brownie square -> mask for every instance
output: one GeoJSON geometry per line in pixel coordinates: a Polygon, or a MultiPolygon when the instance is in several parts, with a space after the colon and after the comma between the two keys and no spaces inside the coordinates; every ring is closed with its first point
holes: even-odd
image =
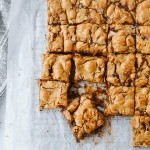
{"type": "Polygon", "coordinates": [[[150,85],[150,55],[138,54],[136,54],[136,72],[135,85],[136,87],[140,87],[150,85]]]}
{"type": "Polygon", "coordinates": [[[136,44],[137,52],[145,54],[150,54],[150,26],[138,26],[136,29],[136,44]]]}
{"type": "Polygon", "coordinates": [[[58,81],[49,81],[39,80],[39,92],[40,102],[39,109],[41,110],[45,109],[58,108],[66,107],[68,103],[67,93],[69,85],[69,83],[66,83],[58,81]]]}
{"type": "Polygon", "coordinates": [[[134,53],[135,51],[135,30],[134,26],[130,25],[110,25],[110,27],[108,37],[108,52],[112,53],[121,54],[130,53],[134,53]]]}
{"type": "Polygon", "coordinates": [[[106,66],[106,58],[101,56],[102,57],[97,57],[85,56],[75,55],[73,59],[74,59],[75,67],[75,73],[74,80],[77,81],[86,81],[102,83],[105,81],[104,76],[105,76],[106,66]]]}
{"type": "Polygon", "coordinates": [[[149,115],[150,117],[150,86],[146,87],[136,87],[135,94],[135,114],[138,115],[149,115]]]}
{"type": "Polygon", "coordinates": [[[150,1],[148,0],[136,0],[137,4],[136,11],[136,20],[137,24],[142,25],[150,25],[150,16],[149,18],[150,12],[150,1]]]}
{"type": "Polygon", "coordinates": [[[96,108],[95,103],[94,103],[92,95],[88,94],[85,94],[80,97],[81,98],[77,98],[72,102],[70,103],[66,109],[66,110],[63,111],[63,113],[69,124],[75,137],[77,141],[80,141],[85,135],[89,135],[94,131],[98,129],[99,127],[103,126],[104,122],[103,116],[100,111],[96,108]]]}
{"type": "Polygon", "coordinates": [[[120,86],[118,87],[114,86],[110,86],[108,89],[108,100],[106,100],[106,102],[104,112],[105,115],[110,115],[115,116],[115,115],[132,116],[134,113],[134,87],[130,87],[120,86]]]}
{"type": "Polygon", "coordinates": [[[117,55],[111,54],[108,55],[107,72],[107,81],[108,85],[121,86],[132,86],[134,84],[135,74],[135,55],[133,54],[119,54],[117,55]]]}
{"type": "Polygon", "coordinates": [[[135,0],[108,0],[107,16],[108,20],[107,19],[109,25],[110,24],[128,24],[133,25],[135,22],[135,0]]]}
{"type": "Polygon", "coordinates": [[[150,117],[142,116],[135,116],[133,117],[132,118],[132,142],[134,147],[150,147],[150,117]]]}
{"type": "Polygon", "coordinates": [[[71,70],[71,55],[66,55],[50,54],[43,54],[42,57],[43,64],[42,79],[45,80],[57,80],[62,81],[69,82],[71,70]]]}

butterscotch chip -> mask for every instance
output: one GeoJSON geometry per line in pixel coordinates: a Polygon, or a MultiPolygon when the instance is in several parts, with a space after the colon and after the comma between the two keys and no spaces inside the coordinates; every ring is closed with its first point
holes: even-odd
{"type": "Polygon", "coordinates": [[[135,0],[137,1],[136,14],[136,20],[137,24],[144,25],[150,25],[150,16],[149,18],[150,12],[150,1],[148,0],[135,0]]]}
{"type": "Polygon", "coordinates": [[[107,72],[107,81],[108,85],[121,86],[129,86],[133,85],[135,77],[135,58],[134,54],[119,54],[117,55],[111,54],[108,55],[107,72]]]}
{"type": "Polygon", "coordinates": [[[138,28],[137,26],[136,33],[136,47],[138,52],[141,53],[146,54],[150,54],[150,26],[139,26],[138,28]]]}
{"type": "Polygon", "coordinates": [[[135,22],[135,10],[134,12],[135,6],[135,0],[108,0],[108,4],[107,13],[108,23],[111,24],[129,24],[133,25],[135,22]]]}
{"type": "Polygon", "coordinates": [[[75,75],[74,80],[76,81],[80,81],[85,80],[83,81],[87,80],[86,81],[102,83],[104,82],[105,69],[106,65],[106,58],[104,57],[95,57],[85,56],[75,55],[74,59],[73,57],[75,64],[75,75]]]}
{"type": "Polygon", "coordinates": [[[68,82],[70,78],[71,66],[71,55],[65,55],[49,54],[43,54],[42,57],[43,64],[42,79],[45,80],[55,80],[64,81],[68,82]]]}
{"type": "Polygon", "coordinates": [[[138,147],[150,147],[150,117],[142,116],[136,116],[132,117],[132,140],[133,146],[138,147]]]}
{"type": "Polygon", "coordinates": [[[149,86],[147,87],[136,87],[135,100],[135,114],[138,115],[150,115],[150,88],[149,86]]]}
{"type": "Polygon", "coordinates": [[[121,54],[126,53],[134,53],[135,51],[135,30],[133,26],[131,25],[111,25],[110,28],[108,36],[108,52],[113,53],[117,53],[121,54]]]}
{"type": "Polygon", "coordinates": [[[85,135],[89,135],[95,130],[102,126],[103,126],[104,122],[103,116],[102,115],[98,109],[97,109],[93,100],[93,99],[92,95],[88,94],[84,94],[86,95],[82,95],[80,98],[76,98],[72,103],[71,102],[68,106],[63,112],[64,115],[68,122],[77,141],[78,141],[84,137],[85,135]]]}
{"type": "Polygon", "coordinates": [[[111,85],[108,89],[108,100],[106,102],[104,113],[106,115],[114,115],[112,116],[116,115],[131,116],[134,114],[134,87],[130,87],[120,86],[118,87],[112,86],[111,85]]]}
{"type": "Polygon", "coordinates": [[[66,107],[68,103],[67,95],[67,91],[69,86],[69,83],[65,83],[57,81],[49,81],[39,80],[39,90],[40,104],[39,109],[41,110],[46,109],[57,108],[66,107]]]}
{"type": "Polygon", "coordinates": [[[136,87],[140,87],[150,85],[150,55],[138,54],[136,54],[136,72],[135,85],[136,87]]]}

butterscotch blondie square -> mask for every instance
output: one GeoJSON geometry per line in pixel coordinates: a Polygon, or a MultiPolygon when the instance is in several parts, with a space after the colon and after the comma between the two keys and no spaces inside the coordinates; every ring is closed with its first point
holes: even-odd
{"type": "Polygon", "coordinates": [[[135,92],[135,114],[138,115],[149,115],[150,117],[150,86],[146,87],[136,87],[135,92]]]}
{"type": "Polygon", "coordinates": [[[149,86],[150,84],[150,55],[138,54],[136,54],[136,72],[135,85],[136,87],[149,86]]]}
{"type": "Polygon", "coordinates": [[[39,80],[39,94],[40,102],[39,109],[41,110],[46,109],[57,108],[66,107],[68,103],[67,93],[69,85],[69,83],[59,82],[61,81],[51,81],[39,80]]]}
{"type": "Polygon", "coordinates": [[[108,52],[113,53],[123,54],[124,53],[134,53],[135,51],[135,30],[134,26],[130,25],[110,25],[110,27],[108,35],[108,52]]]}
{"type": "Polygon", "coordinates": [[[43,54],[42,57],[43,64],[42,79],[45,80],[57,80],[62,81],[69,82],[71,70],[71,55],[49,54],[43,54]]]}
{"type": "Polygon", "coordinates": [[[71,103],[70,103],[66,109],[66,110],[63,111],[63,113],[69,124],[75,137],[77,141],[80,141],[85,135],[89,135],[94,131],[100,127],[103,126],[104,122],[103,116],[100,111],[96,108],[95,103],[94,103],[92,95],[88,94],[85,94],[80,97],[81,98],[77,98],[71,103]]]}
{"type": "Polygon", "coordinates": [[[132,117],[132,140],[133,146],[138,147],[150,147],[150,117],[142,116],[136,116],[132,117]]]}
{"type": "Polygon", "coordinates": [[[74,80],[77,81],[86,81],[84,80],[92,82],[104,83],[105,80],[104,75],[105,77],[106,65],[106,58],[102,56],[101,57],[97,57],[85,56],[75,55],[73,59],[74,59],[75,67],[75,73],[74,80]]]}
{"type": "Polygon", "coordinates": [[[145,54],[150,54],[150,26],[138,26],[136,30],[136,44],[137,52],[145,54]]]}
{"type": "Polygon", "coordinates": [[[136,11],[136,20],[137,24],[145,26],[143,25],[150,25],[150,16],[149,18],[150,10],[150,1],[148,0],[136,0],[137,4],[136,11]]]}
{"type": "Polygon", "coordinates": [[[128,24],[133,25],[135,22],[135,0],[108,0],[107,16],[108,20],[108,24],[128,24]]]}
{"type": "Polygon", "coordinates": [[[106,102],[104,112],[105,115],[114,115],[112,116],[116,115],[131,116],[134,114],[134,87],[130,87],[120,86],[118,87],[114,86],[110,86],[108,89],[108,100],[106,100],[106,102]]]}
{"type": "Polygon", "coordinates": [[[107,72],[107,81],[108,85],[121,86],[132,86],[134,82],[135,76],[135,55],[133,54],[119,54],[117,55],[111,54],[108,55],[107,72]]]}

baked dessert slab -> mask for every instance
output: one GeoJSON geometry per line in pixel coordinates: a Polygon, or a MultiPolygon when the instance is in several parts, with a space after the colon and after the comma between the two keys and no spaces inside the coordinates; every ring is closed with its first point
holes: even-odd
{"type": "Polygon", "coordinates": [[[136,29],[136,44],[137,52],[145,54],[150,54],[150,26],[138,26],[136,29]]]}
{"type": "Polygon", "coordinates": [[[111,54],[108,55],[107,72],[107,81],[108,85],[121,86],[130,86],[134,85],[135,73],[135,55],[133,54],[119,54],[117,55],[111,54]]]}
{"type": "Polygon", "coordinates": [[[104,83],[105,80],[104,75],[105,77],[106,65],[106,58],[102,56],[100,57],[84,56],[78,55],[76,55],[72,58],[74,59],[75,67],[75,73],[74,80],[77,81],[86,81],[93,82],[104,83]]]}
{"type": "Polygon", "coordinates": [[[111,53],[121,54],[130,53],[134,53],[135,51],[135,30],[134,26],[130,25],[110,25],[110,27],[108,35],[108,52],[111,53]]]}
{"type": "Polygon", "coordinates": [[[58,108],[62,108],[67,106],[68,102],[67,94],[69,85],[69,83],[66,83],[58,81],[53,81],[39,80],[39,99],[40,97],[39,108],[41,110],[45,109],[58,108]]]}
{"type": "Polygon", "coordinates": [[[57,80],[67,82],[69,82],[70,78],[71,68],[71,60],[72,56],[70,55],[51,54],[43,54],[42,57],[43,64],[42,79],[45,80],[57,80]]]}
{"type": "Polygon", "coordinates": [[[110,86],[108,89],[108,100],[106,102],[104,112],[105,115],[116,116],[114,115],[128,116],[132,116],[134,113],[134,87],[130,87],[120,86],[118,87],[114,86],[110,86]]]}
{"type": "Polygon", "coordinates": [[[132,118],[132,142],[134,147],[150,147],[150,117],[142,116],[135,116],[133,117],[132,118]]]}
{"type": "Polygon", "coordinates": [[[100,127],[104,125],[104,120],[103,116],[100,111],[96,108],[95,103],[94,103],[92,95],[88,94],[85,94],[80,97],[81,98],[77,98],[72,102],[68,105],[68,106],[63,112],[64,116],[67,120],[75,137],[77,141],[80,141],[85,135],[89,135],[94,131],[98,129],[100,127]]]}

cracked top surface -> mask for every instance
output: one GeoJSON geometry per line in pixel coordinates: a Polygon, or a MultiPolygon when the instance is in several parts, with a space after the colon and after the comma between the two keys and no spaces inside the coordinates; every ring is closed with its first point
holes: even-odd
{"type": "Polygon", "coordinates": [[[135,52],[135,30],[133,26],[131,25],[124,25],[126,26],[120,25],[112,25],[111,24],[110,29],[108,36],[108,52],[115,53],[131,53],[135,52]]]}
{"type": "Polygon", "coordinates": [[[71,55],[65,55],[49,54],[43,54],[42,57],[43,64],[42,79],[47,80],[54,80],[67,81],[65,82],[69,81],[70,77],[71,67],[71,55]]]}
{"type": "Polygon", "coordinates": [[[104,113],[106,115],[117,115],[130,116],[134,114],[134,87],[128,87],[118,86],[120,87],[111,86],[108,90],[108,100],[106,102],[104,113]]]}
{"type": "Polygon", "coordinates": [[[136,116],[132,117],[132,140],[133,146],[138,147],[150,147],[150,117],[139,116],[136,116]]]}
{"type": "Polygon", "coordinates": [[[106,58],[104,57],[95,57],[85,56],[75,55],[74,59],[73,57],[75,64],[75,75],[74,80],[76,81],[80,80],[84,80],[94,82],[102,83],[104,82],[104,78],[106,67],[106,58]]]}
{"type": "Polygon", "coordinates": [[[73,102],[69,104],[67,108],[63,112],[64,115],[70,125],[72,129],[72,131],[74,135],[78,141],[86,134],[88,135],[92,132],[100,127],[104,124],[104,120],[102,115],[98,109],[97,109],[93,100],[92,95],[88,94],[85,94],[80,97],[81,98],[76,98],[73,102]]]}
{"type": "Polygon", "coordinates": [[[108,55],[107,72],[107,79],[108,85],[113,85],[118,86],[122,85],[125,86],[129,86],[133,85],[133,84],[135,77],[135,58],[134,54],[128,54],[124,55],[122,54],[116,55],[110,54],[108,55]]]}
{"type": "Polygon", "coordinates": [[[39,91],[40,103],[40,107],[39,105],[40,110],[47,109],[55,108],[66,107],[68,102],[67,96],[67,92],[69,85],[68,83],[65,83],[57,81],[47,81],[39,80],[39,91]]]}

